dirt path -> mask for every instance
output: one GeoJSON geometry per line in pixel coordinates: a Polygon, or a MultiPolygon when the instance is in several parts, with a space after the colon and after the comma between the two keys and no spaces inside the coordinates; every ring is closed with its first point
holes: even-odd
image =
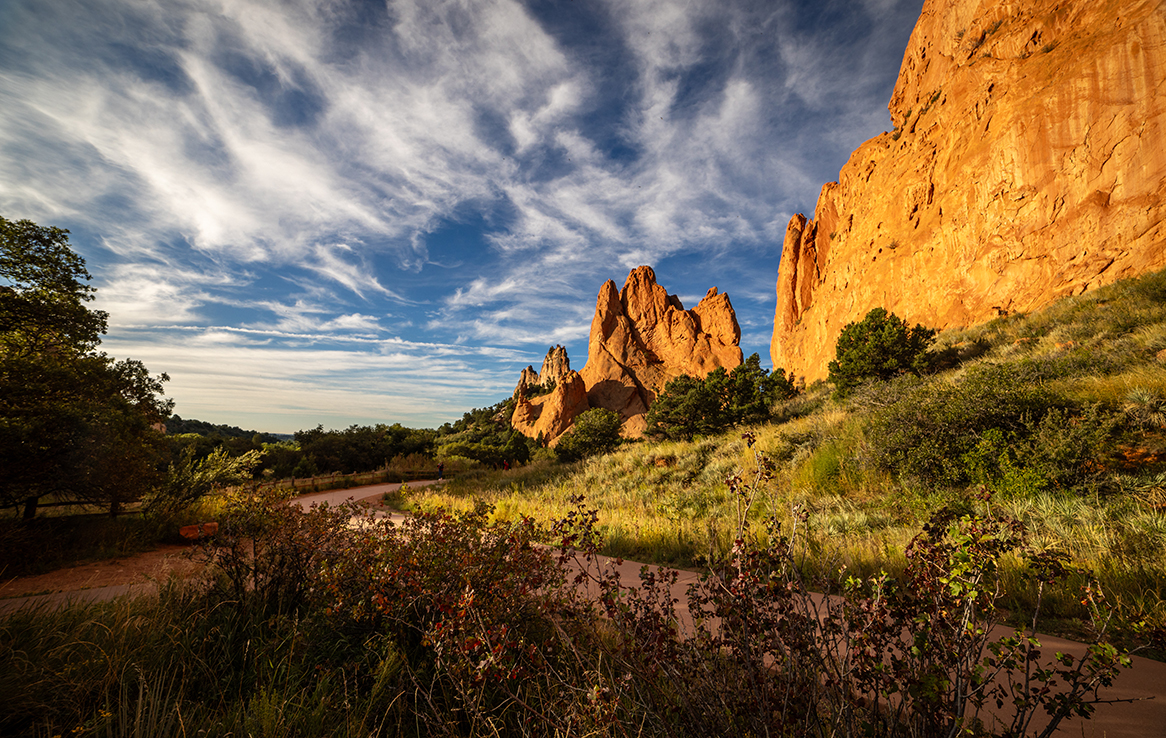
{"type": "MultiPolygon", "coordinates": [[[[291,504],[297,504],[305,510],[316,504],[327,503],[331,505],[338,505],[351,500],[359,502],[376,502],[386,493],[395,492],[401,487],[403,483],[386,483],[352,488],[345,490],[333,490],[300,495],[291,500],[291,504]]],[[[414,488],[438,484],[440,480],[418,480],[407,482],[410,487],[414,488]]]]}
{"type": "MultiPolygon", "coordinates": [[[[149,591],[152,582],[164,580],[172,574],[184,579],[196,573],[200,567],[193,555],[198,549],[192,545],[163,545],[153,550],[115,558],[83,563],[39,575],[0,579],[0,613],[29,604],[52,601],[59,604],[78,599],[110,599],[123,594],[149,591]]],[[[298,496],[291,501],[305,509],[313,505],[326,502],[331,505],[337,505],[349,500],[372,502],[378,500],[387,492],[394,492],[401,486],[400,482],[313,493],[298,496]]],[[[432,485],[438,480],[423,480],[409,483],[413,487],[432,485]]]]}
{"type": "Polygon", "coordinates": [[[116,558],[80,564],[39,575],[11,578],[0,582],[0,600],[52,593],[80,591],[107,587],[146,583],[152,579],[162,579],[172,573],[181,577],[188,576],[199,567],[190,556],[195,547],[184,545],[163,545],[154,550],[116,558]]]}

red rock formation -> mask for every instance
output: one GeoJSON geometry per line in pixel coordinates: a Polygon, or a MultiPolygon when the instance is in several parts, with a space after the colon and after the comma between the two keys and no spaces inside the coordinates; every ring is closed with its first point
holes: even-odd
{"type": "Polygon", "coordinates": [[[631,271],[621,292],[610,279],[600,288],[590,334],[588,360],[581,373],[570,371],[565,348],[553,347],[543,364],[542,381],[559,366],[566,371],[552,395],[529,399],[520,392],[511,425],[532,438],[542,431],[546,439],[553,439],[568,429],[575,416],[591,407],[603,407],[620,413],[624,420],[623,431],[626,436],[640,436],[645,426],[644,415],[657,394],[671,378],[684,374],[702,378],[717,367],[732,369],[741,363],[740,329],[728,296],[712,288],[694,309],[685,311],[679,299],[656,284],[654,271],[645,265],[631,271]],[[582,388],[582,402],[576,395],[582,388]]]}
{"type": "Polygon", "coordinates": [[[1166,16],[1161,0],[927,0],[909,43],[889,109],[896,129],[863,143],[841,170],[838,182],[823,186],[812,221],[798,214],[788,224],[779,268],[772,362],[811,380],[824,377],[841,329],[875,307],[885,307],[909,321],[943,329],[984,321],[1004,312],[1031,311],[1064,296],[1166,266],[1166,16]]]}
{"type": "Polygon", "coordinates": [[[561,377],[571,371],[568,357],[565,347],[557,345],[549,349],[541,367],[538,377],[539,384],[546,385],[549,380],[558,383],[561,377]]]}
{"type": "Polygon", "coordinates": [[[668,380],[684,374],[702,378],[717,367],[732,368],[743,362],[739,346],[740,330],[728,296],[712,288],[693,310],[685,310],[677,297],[656,284],[654,271],[642,265],[630,273],[622,290],[617,293],[614,281],[609,280],[600,289],[590,335],[588,360],[582,372],[591,406],[609,408],[624,417],[624,435],[639,436],[645,427],[644,416],[648,407],[668,380]]]}
{"type": "Polygon", "coordinates": [[[518,383],[513,393],[516,397],[525,393],[526,388],[540,384],[539,375],[532,366],[529,365],[522,370],[518,383]]]}
{"type": "Polygon", "coordinates": [[[578,372],[568,370],[557,382],[554,390],[548,394],[531,399],[526,397],[525,392],[520,392],[511,421],[512,427],[529,437],[535,438],[541,433],[545,439],[553,442],[569,428],[575,417],[589,408],[586,387],[578,372]]]}
{"type": "Polygon", "coordinates": [[[545,387],[548,382],[557,384],[563,375],[571,371],[569,361],[565,347],[558,344],[549,349],[539,372],[535,372],[533,366],[529,366],[522,370],[518,384],[513,393],[516,397],[527,388],[540,385],[545,387]]]}

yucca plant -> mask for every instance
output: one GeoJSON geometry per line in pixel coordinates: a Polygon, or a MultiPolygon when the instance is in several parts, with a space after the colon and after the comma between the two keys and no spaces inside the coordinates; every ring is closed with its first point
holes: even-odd
{"type": "Polygon", "coordinates": [[[1144,430],[1166,428],[1166,397],[1151,388],[1138,387],[1129,391],[1126,396],[1123,410],[1127,419],[1134,427],[1144,430]]]}

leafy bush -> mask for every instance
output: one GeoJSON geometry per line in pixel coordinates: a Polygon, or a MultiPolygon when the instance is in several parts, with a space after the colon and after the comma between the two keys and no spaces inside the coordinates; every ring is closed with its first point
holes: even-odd
{"type": "Polygon", "coordinates": [[[871,379],[887,380],[899,374],[909,372],[917,375],[928,366],[927,349],[934,340],[936,331],[917,325],[910,329],[904,320],[882,308],[875,308],[870,311],[860,323],[851,323],[844,327],[836,344],[836,358],[829,363],[829,381],[834,384],[838,397],[844,397],[860,384],[871,379]]]}
{"type": "Polygon", "coordinates": [[[961,378],[950,382],[935,380],[892,383],[886,395],[888,402],[874,414],[868,435],[873,458],[879,466],[924,483],[951,486],[973,482],[995,486],[994,480],[1011,479],[1003,484],[1014,487],[1025,477],[1027,487],[1038,490],[1046,484],[1070,487],[1101,468],[1097,461],[1105,442],[1112,437],[1118,419],[1095,406],[1082,409],[1038,383],[1027,381],[1025,366],[988,364],[975,367],[961,378]]]}
{"type": "Polygon", "coordinates": [[[479,443],[474,443],[459,441],[443,444],[439,449],[438,458],[444,459],[459,458],[471,459],[481,464],[489,466],[500,466],[506,458],[502,447],[479,443]]]}
{"type": "Polygon", "coordinates": [[[602,408],[592,408],[576,417],[571,429],[559,438],[555,448],[556,455],[560,460],[573,461],[592,456],[611,452],[620,444],[621,419],[618,413],[602,408]]]}
{"type": "Polygon", "coordinates": [[[224,447],[220,446],[203,459],[195,461],[195,446],[187,446],[179,463],[170,465],[165,485],[146,499],[146,509],[153,513],[169,513],[188,506],[213,491],[241,483],[250,478],[251,469],[260,462],[260,451],[253,450],[232,458],[224,447]]]}

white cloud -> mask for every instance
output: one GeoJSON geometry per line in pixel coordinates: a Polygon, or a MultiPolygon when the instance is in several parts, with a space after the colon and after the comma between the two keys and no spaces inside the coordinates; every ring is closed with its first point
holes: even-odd
{"type": "MultiPolygon", "coordinates": [[[[489,405],[512,390],[514,382],[510,371],[483,369],[483,358],[505,359],[509,365],[526,365],[536,356],[505,349],[393,341],[363,341],[353,347],[295,346],[293,334],[214,327],[206,329],[173,331],[151,329],[116,332],[102,347],[120,356],[132,356],[152,368],[164,367],[172,379],[165,391],[177,401],[176,412],[180,415],[253,426],[265,431],[290,432],[334,419],[334,424],[393,422],[432,427],[460,416],[468,407],[489,405]]],[[[332,338],[322,334],[314,337],[326,342],[332,338]]]]}
{"type": "Polygon", "coordinates": [[[113,266],[104,285],[97,291],[94,307],[110,313],[110,325],[158,324],[182,324],[197,320],[201,306],[216,299],[211,290],[215,288],[241,286],[247,282],[241,275],[218,271],[198,271],[148,263],[127,263],[113,266]]]}
{"type": "MultiPolygon", "coordinates": [[[[116,326],[192,325],[190,345],[246,348],[245,361],[331,340],[346,347],[326,356],[368,351],[390,333],[432,336],[433,351],[443,356],[457,341],[525,346],[585,339],[597,286],[613,272],[678,256],[746,254],[751,268],[740,289],[776,279],[777,250],[792,210],[805,209],[858,141],[877,132],[884,100],[873,99],[885,56],[896,70],[900,53],[882,40],[913,11],[903,2],[868,0],[873,26],[840,48],[838,30],[795,31],[793,3],[619,0],[584,8],[600,15],[619,64],[607,67],[517,0],[397,0],[370,8],[384,16],[352,37],[341,27],[351,9],[345,2],[242,0],[16,0],[0,10],[0,189],[0,212],[86,232],[101,302],[116,326]],[[435,234],[476,217],[489,224],[471,246],[448,247],[435,234]],[[433,277],[434,262],[442,263],[450,281],[433,277]]],[[[515,358],[491,349],[457,371],[489,373],[515,358]]],[[[158,360],[198,363],[174,344],[158,360]]],[[[693,284],[665,286],[697,293],[705,275],[692,273],[693,284]]]]}

